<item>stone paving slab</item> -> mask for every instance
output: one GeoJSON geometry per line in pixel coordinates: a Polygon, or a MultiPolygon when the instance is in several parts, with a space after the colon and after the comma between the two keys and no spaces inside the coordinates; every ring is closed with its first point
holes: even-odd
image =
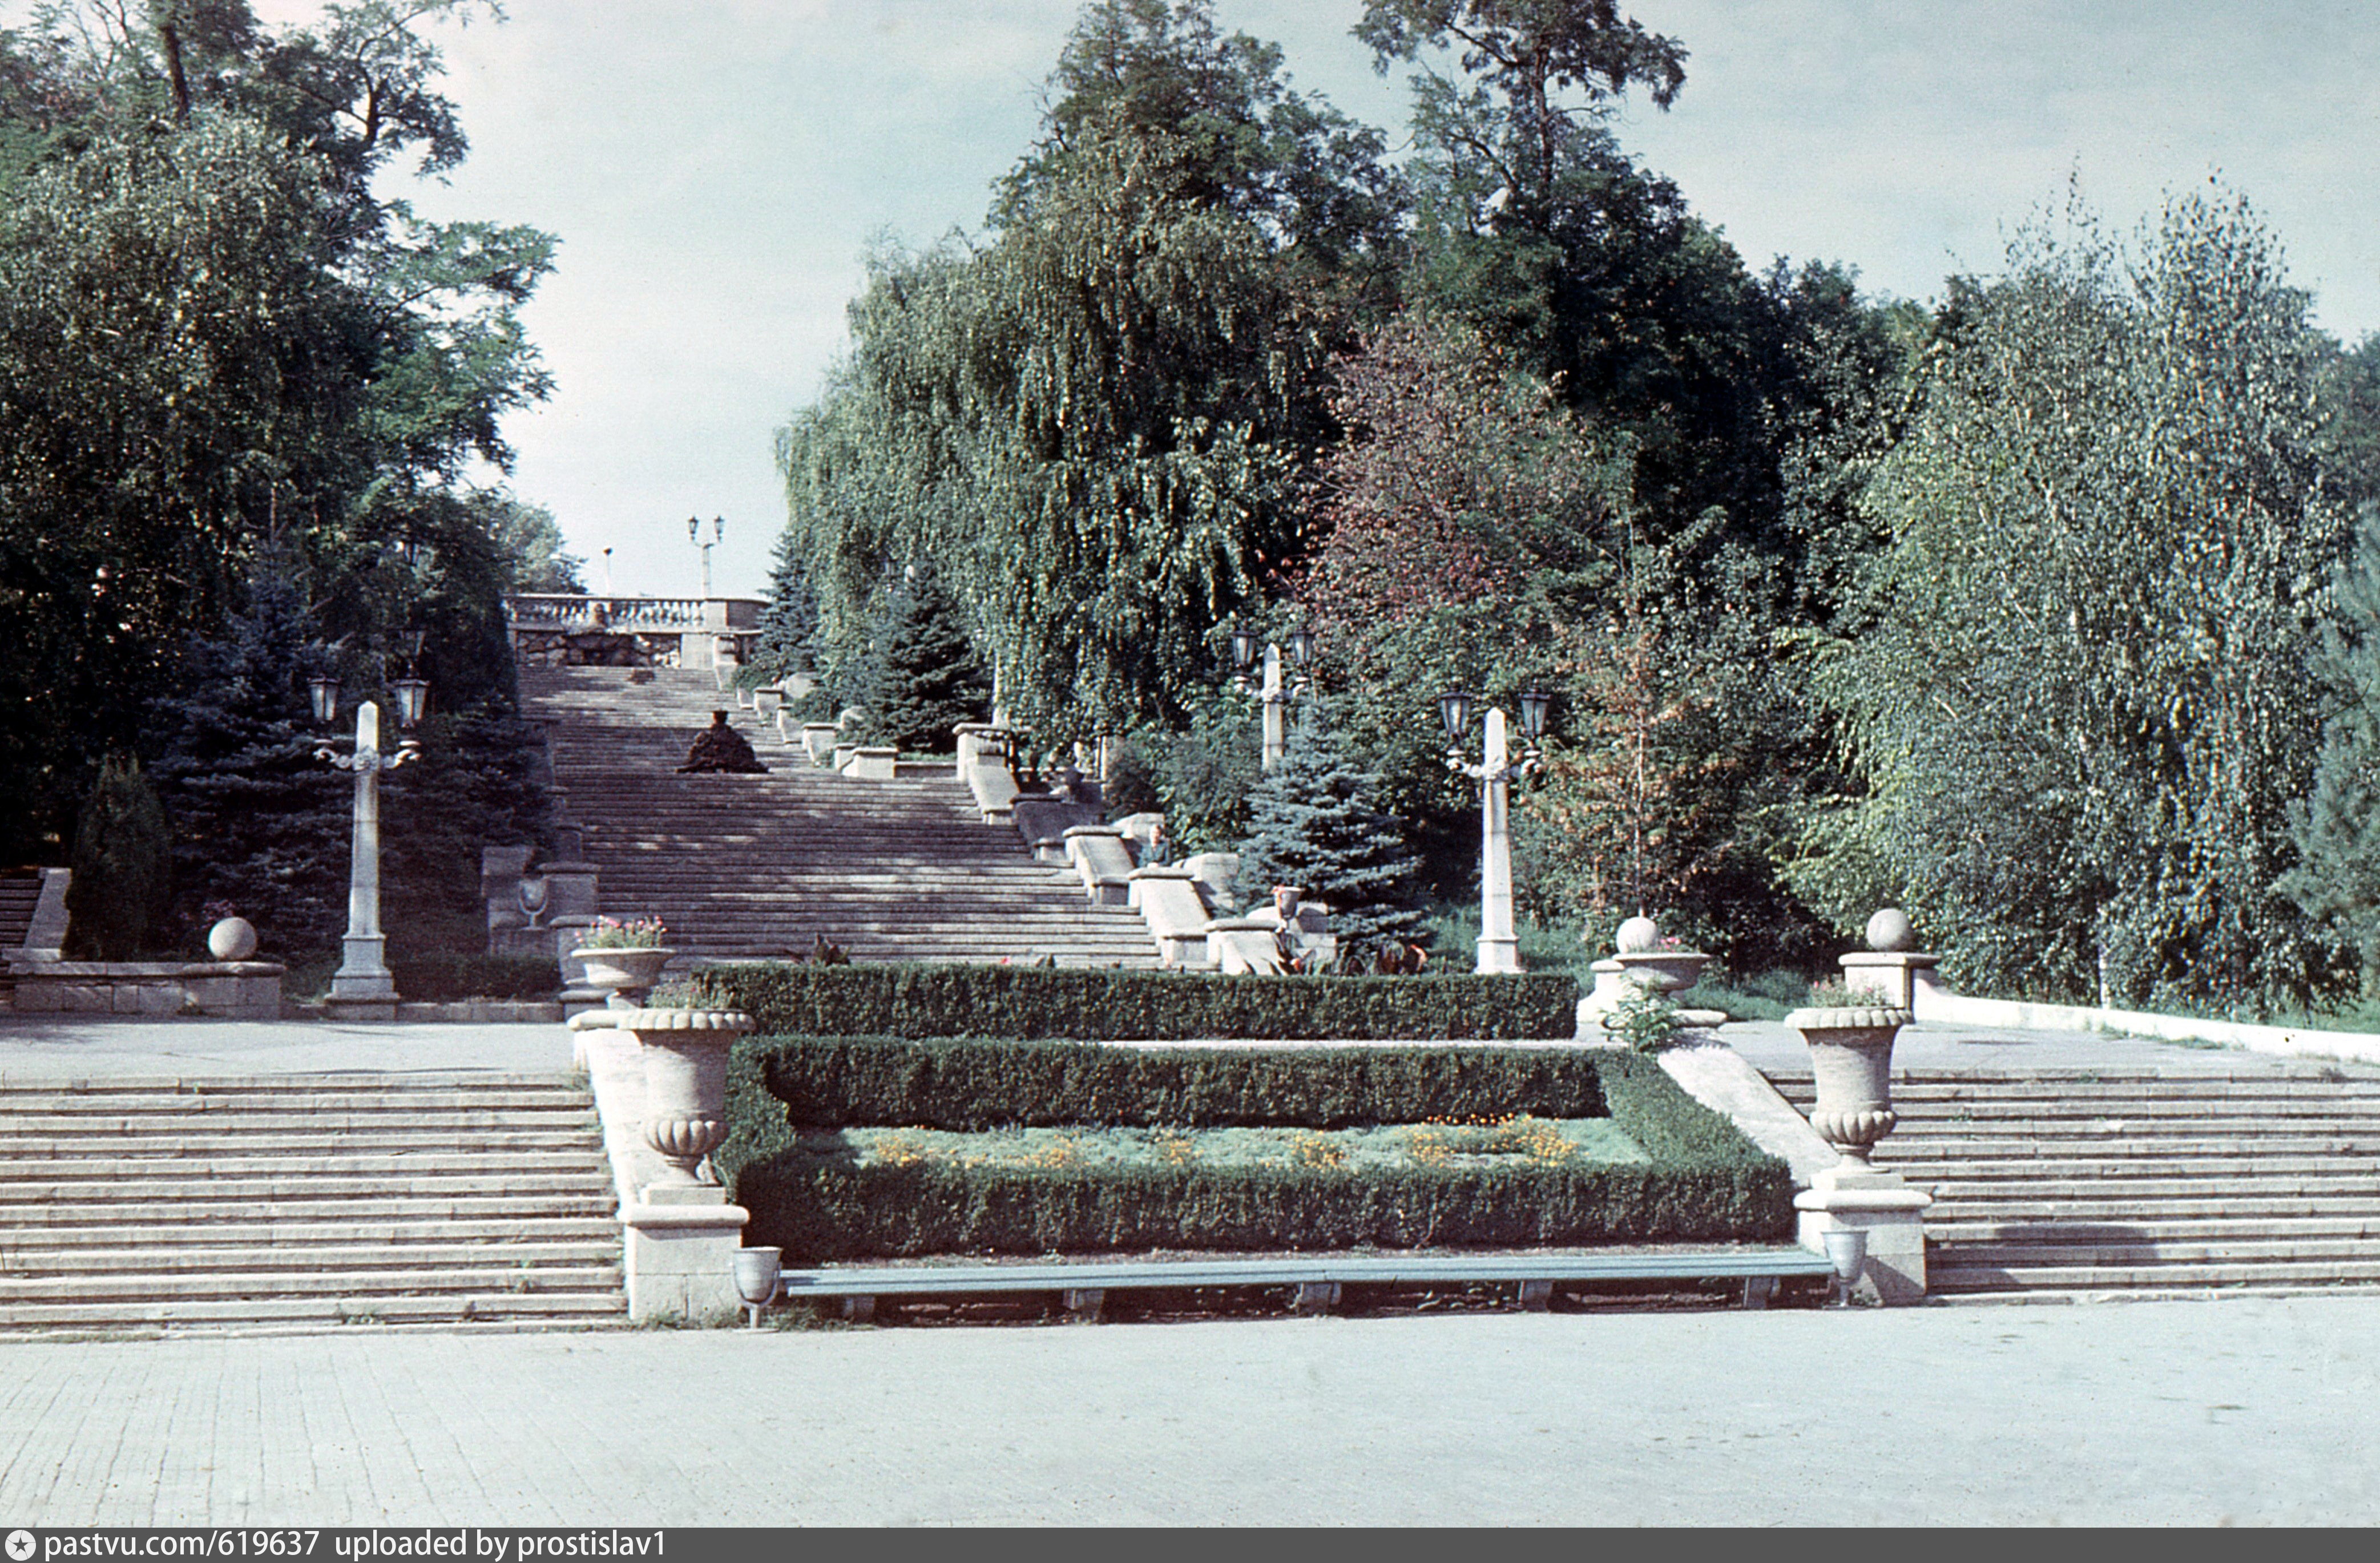
{"type": "Polygon", "coordinates": [[[2371,1523],[2380,1517],[2380,1297],[2356,1296],[2051,1308],[1439,1315],[1072,1327],[493,1335],[380,1333],[0,1345],[0,1525],[177,1524],[1416,1523],[2371,1523]]]}

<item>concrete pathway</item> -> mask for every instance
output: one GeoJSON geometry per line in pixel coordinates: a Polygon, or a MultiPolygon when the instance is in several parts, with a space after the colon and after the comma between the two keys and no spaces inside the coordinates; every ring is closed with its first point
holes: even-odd
{"type": "Polygon", "coordinates": [[[356,1071],[569,1070],[573,1059],[570,1036],[561,1024],[338,1024],[310,1021],[255,1022],[201,1019],[147,1020],[81,1017],[34,1017],[0,1014],[0,1084],[131,1075],[188,1078],[263,1073],[356,1071]]]}
{"type": "Polygon", "coordinates": [[[0,1346],[0,1525],[1257,1523],[1408,1524],[2373,1523],[2380,1511],[2380,1298],[2342,1297],[2021,1309],[1434,1316],[1214,1321],[1168,1325],[507,1335],[369,1334],[0,1346]]]}

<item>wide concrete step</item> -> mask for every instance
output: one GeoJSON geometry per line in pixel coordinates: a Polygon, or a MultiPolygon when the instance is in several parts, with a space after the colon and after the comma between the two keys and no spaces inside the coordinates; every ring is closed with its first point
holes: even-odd
{"type": "Polygon", "coordinates": [[[338,1223],[341,1230],[369,1231],[375,1223],[492,1221],[516,1231],[529,1223],[615,1219],[619,1201],[609,1178],[588,1177],[575,1189],[515,1189],[504,1180],[485,1181],[503,1187],[485,1193],[387,1194],[382,1184],[366,1184],[351,1194],[270,1191],[270,1184],[252,1193],[227,1197],[212,1187],[204,1199],[176,1198],[176,1185],[150,1184],[106,1192],[125,1197],[95,1200],[91,1188],[77,1190],[80,1199],[9,1201],[0,1183],[0,1226],[7,1242],[38,1242],[62,1230],[190,1230],[203,1239],[220,1224],[232,1230],[243,1223],[338,1223]]]}
{"type": "Polygon", "coordinates": [[[2204,1158],[2332,1157],[2362,1159],[2380,1167],[2380,1128],[2369,1133],[2304,1133],[2277,1131],[2265,1133],[2240,1133],[2227,1121],[2217,1133],[2144,1137],[2117,1133],[2040,1138],[1963,1136],[1935,1138],[1895,1134],[1890,1142],[1889,1159],[1904,1167],[1940,1162],[1994,1163],[2022,1160],[2068,1163],[2127,1158],[2155,1159],[2162,1162],[2204,1158]]]}
{"type": "Polygon", "coordinates": [[[249,1249],[282,1248],[303,1254],[353,1245],[469,1244],[528,1242],[607,1244],[615,1255],[621,1240],[618,1223],[598,1213],[551,1215],[513,1210],[497,1216],[437,1218],[358,1214],[355,1220],[326,1220],[315,1216],[285,1220],[269,1218],[274,1206],[265,1206],[265,1217],[231,1218],[215,1211],[201,1225],[169,1221],[126,1222],[120,1208],[91,1213],[110,1218],[85,1225],[67,1224],[20,1226],[10,1230],[0,1265],[15,1254],[140,1248],[161,1251],[199,1248],[249,1249]]]}
{"type": "Polygon", "coordinates": [[[1961,1167],[1955,1173],[1937,1172],[1912,1176],[1911,1181],[1933,1193],[1937,1200],[1980,1205],[1993,1199],[2071,1202],[2086,1200],[2136,1202],[2149,1206],[2171,1200],[2259,1195],[2268,1198],[2321,1195],[2366,1198],[2380,1206],[2380,1193],[2370,1172],[2289,1175],[2267,1173],[2250,1182],[2230,1172],[2193,1176],[2132,1175],[2081,1179],[2049,1176],[2037,1168],[1989,1180],[1969,1177],[1970,1169],[1961,1167]]]}
{"type": "Polygon", "coordinates": [[[68,1302],[0,1302],[0,1330],[21,1331],[151,1326],[352,1326],[516,1322],[590,1326],[620,1324],[625,1315],[625,1295],[615,1283],[585,1290],[387,1295],[359,1293],[298,1297],[221,1298],[122,1298],[97,1304],[68,1302]]]}
{"type": "Polygon", "coordinates": [[[279,1268],[191,1272],[156,1269],[64,1276],[25,1277],[0,1275],[0,1303],[86,1302],[139,1299],[238,1299],[254,1296],[322,1298],[598,1290],[621,1285],[616,1265],[511,1266],[480,1263],[467,1266],[342,1269],[327,1272],[279,1268]]]}
{"type": "Polygon", "coordinates": [[[2115,1218],[2086,1219],[2046,1216],[2037,1218],[1964,1218],[1926,1221],[1928,1241],[1961,1247],[1981,1244],[2045,1244],[2122,1242],[2146,1238],[2158,1242],[2273,1241],[2305,1238],[2380,1239],[2380,1214],[2362,1213],[2326,1217],[2301,1216],[2173,1218],[2152,1212],[2136,1219],[2115,1218]]]}
{"type": "Polygon", "coordinates": [[[215,1278],[244,1283],[267,1274],[285,1280],[293,1275],[414,1275],[426,1269],[486,1275],[497,1271],[543,1274],[558,1270],[582,1275],[591,1266],[619,1266],[622,1244],[616,1234],[608,1240],[543,1241],[529,1238],[491,1242],[345,1243],[298,1245],[152,1245],[33,1249],[18,1246],[0,1254],[0,1282],[72,1276],[215,1278]]]}
{"type": "Polygon", "coordinates": [[[590,1164],[590,1150],[511,1149],[497,1146],[467,1151],[272,1153],[180,1157],[142,1155],[95,1166],[81,1157],[30,1160],[9,1169],[13,1180],[56,1181],[173,1180],[183,1181],[282,1180],[307,1177],[350,1179],[375,1176],[399,1180],[445,1174],[476,1177],[530,1175],[584,1175],[590,1164]]]}
{"type": "Polygon", "coordinates": [[[2165,1265],[2033,1265],[1975,1262],[1955,1253],[1943,1255],[1938,1264],[1929,1256],[1929,1289],[1951,1292],[2030,1289],[2082,1290],[2368,1284],[2380,1282],[2380,1257],[2365,1260],[2328,1259],[2182,1263],[2165,1265]]]}
{"type": "Polygon", "coordinates": [[[2103,1238],[2086,1242],[2008,1240],[1977,1243],[1944,1242],[1937,1250],[1949,1264],[1962,1266],[1991,1265],[2009,1266],[2135,1266],[2173,1263],[2197,1264],[2332,1260],[2380,1262],[2380,1242],[2359,1237],[2243,1238],[2211,1240],[2169,1239],[2152,1230],[2143,1230],[2129,1240],[2103,1238]]]}
{"type": "Polygon", "coordinates": [[[12,1176],[0,1181],[0,1228],[23,1221],[22,1207],[67,1204],[152,1206],[185,1206],[198,1218],[226,1202],[346,1199],[350,1201],[449,1200],[480,1197],[542,1202],[555,1196],[603,1196],[613,1191],[609,1170],[492,1171],[480,1168],[443,1174],[342,1171],[313,1174],[304,1171],[275,1176],[217,1176],[193,1181],[178,1167],[166,1175],[106,1178],[55,1176],[55,1164],[48,1164],[41,1176],[12,1176]]]}
{"type": "Polygon", "coordinates": [[[516,1156],[529,1152],[582,1155],[593,1141],[586,1129],[516,1130],[494,1141],[486,1131],[475,1129],[408,1129],[391,1125],[351,1131],[301,1131],[231,1128],[178,1133],[165,1125],[145,1125],[140,1130],[108,1133],[0,1132],[0,1157],[18,1157],[29,1163],[91,1157],[104,1158],[113,1167],[155,1158],[255,1160],[324,1151],[339,1161],[360,1156],[408,1156],[429,1152],[516,1156]]]}

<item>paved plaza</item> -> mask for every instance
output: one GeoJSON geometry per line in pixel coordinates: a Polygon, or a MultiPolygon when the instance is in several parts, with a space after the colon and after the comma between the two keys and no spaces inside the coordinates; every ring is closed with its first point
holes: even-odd
{"type": "Polygon", "coordinates": [[[0,1526],[118,1524],[1472,1523],[2369,1523],[2380,1519],[2380,1297],[2081,1306],[1245,1320],[1089,1327],[257,1337],[0,1346],[0,1526]]]}
{"type": "MultiPolygon", "coordinates": [[[[1953,1305],[1908,1310],[1429,1315],[1035,1327],[920,1327],[799,1331],[389,1332],[0,1342],[0,1527],[107,1524],[1475,1523],[2370,1523],[2380,1520],[2380,1293],[2088,1305],[1953,1305]]],[[[0,1073],[12,1080],[358,1069],[567,1068],[562,1028],[36,1021],[0,1017],[0,1073]]],[[[1902,1036],[1904,1066],[2256,1068],[2257,1056],[2105,1037],[1917,1028],[1902,1036]]],[[[1757,1062],[1799,1062],[1782,1027],[1730,1026],[1727,1038],[1757,1062]]]]}

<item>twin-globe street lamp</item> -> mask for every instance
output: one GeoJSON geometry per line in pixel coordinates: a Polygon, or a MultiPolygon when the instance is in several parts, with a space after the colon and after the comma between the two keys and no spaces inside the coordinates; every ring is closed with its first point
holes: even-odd
{"type": "MultiPolygon", "coordinates": [[[[1284,754],[1286,739],[1286,705],[1290,693],[1302,692],[1310,683],[1309,672],[1314,653],[1314,632],[1300,627],[1286,636],[1291,659],[1297,670],[1293,688],[1285,691],[1282,681],[1281,648],[1277,645],[1263,645],[1261,769],[1269,772],[1284,754]]],[[[1234,685],[1244,693],[1248,689],[1248,676],[1263,637],[1255,630],[1236,626],[1229,632],[1234,665],[1234,685]]]]}
{"type": "MultiPolygon", "coordinates": [[[[343,1009],[362,1018],[393,1018],[397,994],[384,958],[384,939],[380,921],[379,775],[419,757],[419,744],[410,735],[425,712],[429,685],[415,675],[391,682],[401,729],[407,734],[393,756],[381,753],[380,706],[370,700],[358,705],[352,754],[342,756],[331,740],[316,749],[316,757],[355,774],[348,925],[343,942],[343,963],[333,978],[329,1001],[334,1012],[343,1009]]],[[[317,722],[326,726],[336,720],[340,681],[325,674],[310,680],[312,711],[317,722]]],[[[408,671],[421,646],[422,632],[411,631],[405,639],[408,671]]]]}
{"type": "Polygon", "coordinates": [[[1544,761],[1538,743],[1544,733],[1551,697],[1547,691],[1531,688],[1517,697],[1526,747],[1518,762],[1509,757],[1505,712],[1492,706],[1486,711],[1482,761],[1476,765],[1464,762],[1462,745],[1470,726],[1475,697],[1468,691],[1451,690],[1439,697],[1439,711],[1450,745],[1446,762],[1450,770],[1480,782],[1483,800],[1482,931],[1477,940],[1476,973],[1518,973],[1520,969],[1512,891],[1508,811],[1510,782],[1540,771],[1544,761]]]}
{"type": "Polygon", "coordinates": [[[711,576],[710,556],[711,549],[723,539],[723,517],[714,516],[712,520],[712,541],[704,543],[700,538],[702,523],[698,517],[688,517],[689,540],[699,549],[701,562],[701,598],[707,602],[711,597],[711,576]]]}

